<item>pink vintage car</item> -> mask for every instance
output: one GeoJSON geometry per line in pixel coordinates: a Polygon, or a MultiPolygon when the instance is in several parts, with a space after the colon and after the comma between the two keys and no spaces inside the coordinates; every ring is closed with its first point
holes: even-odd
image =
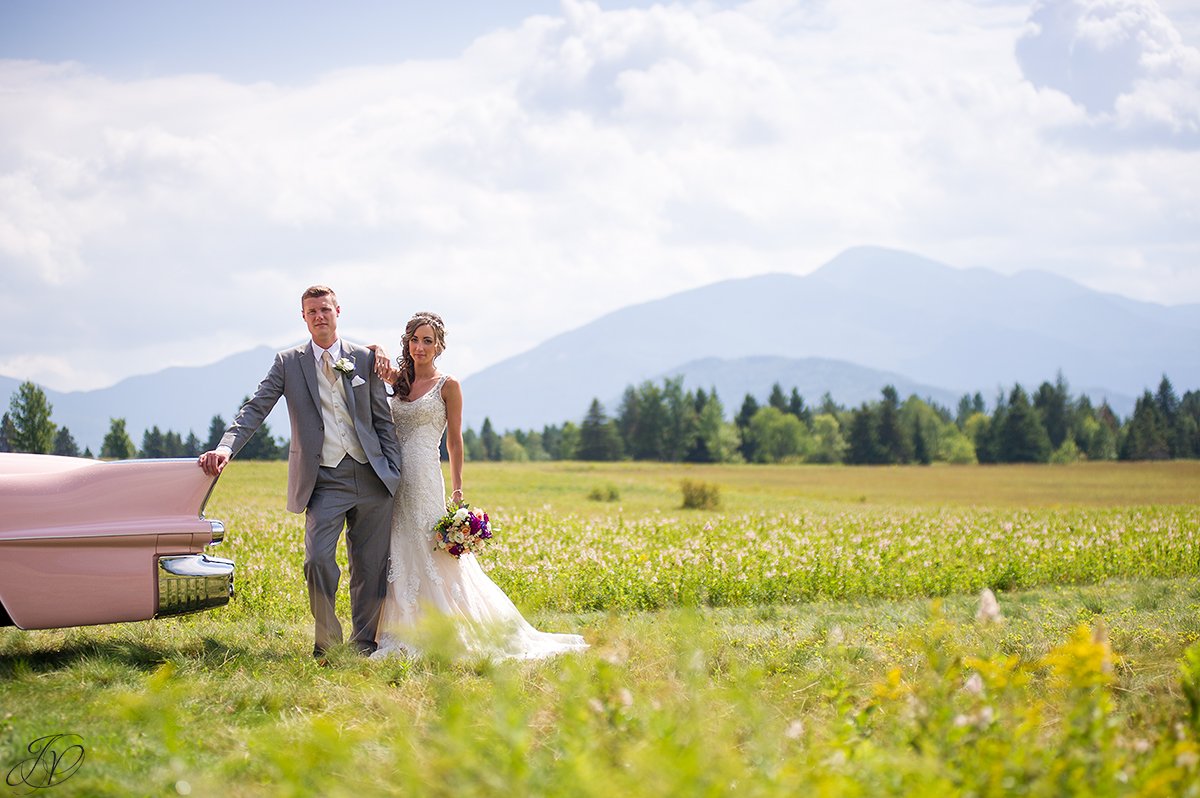
{"type": "Polygon", "coordinates": [[[233,594],[233,562],[204,554],[205,548],[223,540],[224,524],[203,518],[203,509],[217,479],[206,476],[193,459],[100,462],[89,459],[6,453],[0,455],[0,626],[38,629],[141,620],[188,613],[225,605],[233,594]]]}

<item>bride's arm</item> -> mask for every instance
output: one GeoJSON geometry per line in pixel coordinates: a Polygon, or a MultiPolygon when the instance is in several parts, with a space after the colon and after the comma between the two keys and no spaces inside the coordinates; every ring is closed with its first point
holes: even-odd
{"type": "Polygon", "coordinates": [[[450,466],[452,494],[451,500],[463,500],[463,483],[462,476],[463,456],[462,417],[463,397],[460,383],[450,376],[444,383],[442,389],[442,397],[445,403],[447,418],[447,448],[450,466]]]}
{"type": "Polygon", "coordinates": [[[365,347],[375,352],[375,370],[378,377],[389,385],[395,384],[399,376],[399,369],[395,367],[382,346],[377,344],[372,344],[365,347]]]}

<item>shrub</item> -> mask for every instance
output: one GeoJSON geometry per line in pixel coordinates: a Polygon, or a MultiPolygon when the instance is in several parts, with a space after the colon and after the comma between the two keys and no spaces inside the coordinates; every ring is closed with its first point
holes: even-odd
{"type": "Polygon", "coordinates": [[[710,510],[718,508],[720,503],[719,487],[715,484],[685,479],[680,482],[683,500],[682,508],[687,509],[706,509],[710,510]]]}
{"type": "Polygon", "coordinates": [[[612,484],[603,486],[599,486],[592,488],[588,495],[588,500],[614,502],[620,500],[620,495],[616,486],[612,484]]]}

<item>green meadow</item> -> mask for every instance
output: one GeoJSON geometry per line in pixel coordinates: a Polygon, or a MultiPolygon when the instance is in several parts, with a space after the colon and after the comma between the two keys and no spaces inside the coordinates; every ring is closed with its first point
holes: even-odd
{"type": "Polygon", "coordinates": [[[283,510],[284,463],[235,463],[224,473],[205,513],[229,528],[217,553],[237,561],[237,597],[225,608],[180,619],[52,631],[0,630],[0,765],[6,774],[28,756],[27,745],[48,734],[76,734],[86,756],[68,780],[41,792],[54,795],[633,795],[1200,795],[1200,462],[971,467],[693,466],[635,463],[468,463],[467,499],[491,512],[498,538],[480,561],[539,629],[582,633],[593,646],[587,653],[532,663],[474,661],[455,656],[447,629],[429,626],[425,658],[374,661],[336,650],[326,668],[314,663],[302,573],[302,518],[283,510]],[[683,509],[682,480],[716,487],[720,503],[712,509],[683,509]],[[979,613],[985,587],[998,596],[999,614],[979,613]]]}

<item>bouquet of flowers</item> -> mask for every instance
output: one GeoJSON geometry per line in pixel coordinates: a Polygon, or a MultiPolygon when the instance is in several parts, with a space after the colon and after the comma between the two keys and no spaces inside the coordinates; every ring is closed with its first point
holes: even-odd
{"type": "Polygon", "coordinates": [[[471,509],[469,505],[452,503],[447,505],[447,514],[438,521],[434,528],[434,549],[443,549],[455,558],[459,558],[465,553],[479,553],[492,537],[492,533],[488,513],[478,509],[471,509]]]}

